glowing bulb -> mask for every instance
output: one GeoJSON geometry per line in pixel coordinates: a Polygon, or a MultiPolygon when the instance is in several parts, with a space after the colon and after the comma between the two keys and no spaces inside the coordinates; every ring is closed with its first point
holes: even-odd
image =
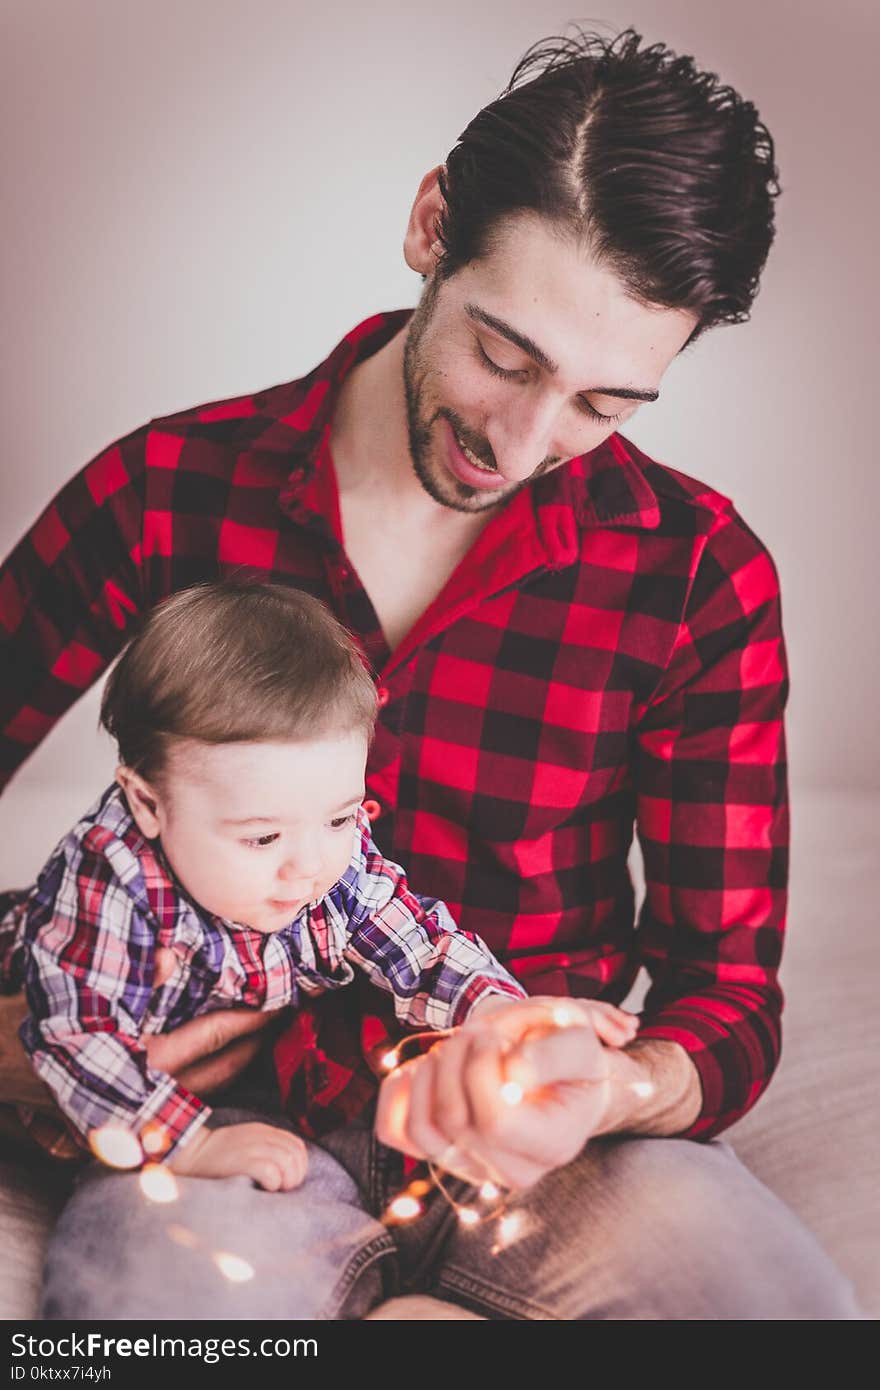
{"type": "Polygon", "coordinates": [[[142,1129],[140,1137],[144,1152],[152,1157],[160,1157],[166,1153],[171,1145],[171,1136],[166,1128],[157,1122],[150,1122],[142,1129]]]}
{"type": "Polygon", "coordinates": [[[523,1088],[518,1082],[510,1081],[502,1085],[500,1094],[505,1103],[511,1106],[516,1106],[522,1101],[524,1093],[523,1088]]]}
{"type": "Polygon", "coordinates": [[[483,1183],[480,1189],[480,1195],[482,1199],[488,1202],[494,1201],[498,1199],[500,1195],[500,1191],[496,1185],[490,1181],[483,1183]]]}
{"type": "Polygon", "coordinates": [[[197,1248],[199,1244],[199,1239],[196,1234],[187,1228],[175,1223],[168,1225],[167,1232],[169,1238],[178,1244],[186,1248],[197,1248]]]}
{"type": "Polygon", "coordinates": [[[164,1165],[149,1163],[144,1166],[140,1174],[139,1183],[141,1190],[148,1199],[156,1203],[170,1203],[178,1198],[178,1188],[176,1180],[172,1172],[164,1165]]]}
{"type": "Polygon", "coordinates": [[[387,1213],[396,1220],[401,1222],[411,1220],[418,1216],[422,1210],[421,1203],[413,1196],[404,1194],[391,1201],[387,1213]]]}
{"type": "Polygon", "coordinates": [[[239,1283],[252,1279],[255,1273],[254,1267],[247,1261],[241,1257],[225,1252],[215,1252],[212,1257],[215,1263],[225,1277],[231,1282],[239,1283]]]}
{"type": "Polygon", "coordinates": [[[499,1243],[502,1247],[511,1244],[520,1232],[521,1224],[521,1214],[516,1212],[506,1214],[499,1222],[499,1243]]]}
{"type": "Polygon", "coordinates": [[[111,1167],[122,1169],[128,1169],[140,1166],[143,1156],[141,1145],[135,1135],[128,1130],[117,1126],[107,1125],[92,1131],[89,1136],[89,1143],[93,1153],[102,1162],[111,1167]]]}
{"type": "Polygon", "coordinates": [[[474,1208],[466,1207],[462,1207],[458,1209],[458,1217],[462,1225],[467,1226],[474,1226],[480,1222],[480,1215],[474,1208]]]}
{"type": "Polygon", "coordinates": [[[383,1069],[388,1071],[392,1070],[397,1066],[398,1060],[398,1053],[396,1048],[390,1050],[383,1055],[379,1063],[383,1069]]]}

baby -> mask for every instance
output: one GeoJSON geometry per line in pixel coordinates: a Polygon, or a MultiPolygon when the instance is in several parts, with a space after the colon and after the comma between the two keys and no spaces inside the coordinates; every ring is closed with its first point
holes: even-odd
{"type": "MultiPolygon", "coordinates": [[[[519,999],[525,993],[478,938],[458,930],[442,902],[413,895],[400,868],[377,852],[363,804],[366,756],[378,706],[374,685],[351,639],[321,602],[290,588],[238,577],[181,591],[153,611],[108,678],[101,706],[101,721],[117,741],[120,759],[115,782],[58,846],[28,896],[16,909],[17,957],[31,1011],[20,1032],[35,1069],[84,1141],[109,1127],[124,1129],[178,1173],[209,1177],[244,1175],[270,1189],[296,1187],[306,1175],[306,1146],[298,1136],[259,1121],[212,1129],[209,1107],[174,1079],[150,1066],[143,1039],[208,1011],[237,1005],[273,1011],[352,982],[355,966],[393,998],[398,1021],[411,1028],[440,1030],[460,1025],[497,997],[519,999]]],[[[621,1045],[620,1018],[606,1031],[602,1014],[619,1015],[610,1005],[600,1005],[596,1032],[621,1045]]]]}
{"type": "Polygon", "coordinates": [[[496,996],[522,997],[523,991],[479,940],[458,930],[443,903],[413,895],[400,868],[378,854],[363,807],[365,763],[377,706],[374,685],[350,638],[322,604],[296,590],[238,578],[182,591],[154,610],[107,680],[100,717],[120,748],[116,781],[57,847],[16,917],[30,1015],[21,1029],[24,1045],[66,1117],[85,1139],[107,1126],[125,1127],[178,1173],[203,1176],[245,1175],[270,1188],[296,1186],[306,1174],[306,1150],[301,1138],[269,1124],[247,1123],[214,1130],[207,1125],[211,1109],[172,1078],[150,1067],[142,1039],[209,1010],[237,1005],[273,1011],[352,981],[355,967],[393,997],[398,1020],[412,1028],[443,1029],[463,1023],[483,1001],[496,996]],[[157,951],[173,952],[174,970],[157,985],[157,951]]]}

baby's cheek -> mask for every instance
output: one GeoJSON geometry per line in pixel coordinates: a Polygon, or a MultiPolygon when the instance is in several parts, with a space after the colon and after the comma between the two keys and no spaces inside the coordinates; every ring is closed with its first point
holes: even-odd
{"type": "Polygon", "coordinates": [[[337,850],[328,866],[325,876],[326,880],[325,892],[335,885],[348,867],[351,861],[353,846],[348,842],[350,837],[346,836],[342,847],[337,850]]]}

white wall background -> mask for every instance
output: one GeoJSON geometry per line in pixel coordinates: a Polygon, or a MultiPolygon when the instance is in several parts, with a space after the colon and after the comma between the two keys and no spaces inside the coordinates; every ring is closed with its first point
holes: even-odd
{"type": "MultiPolygon", "coordinates": [[[[447,0],[443,3],[265,0],[0,0],[0,114],[3,202],[0,551],[7,551],[64,479],[110,440],[155,415],[294,377],[314,364],[347,328],[375,309],[415,303],[420,283],[404,266],[400,247],[409,207],[421,173],[441,161],[475,110],[498,94],[525,47],[582,15],[536,0],[447,0]]],[[[775,554],[781,572],[794,683],[790,735],[794,786],[869,792],[880,785],[880,743],[873,729],[879,670],[873,541],[880,495],[872,438],[877,308],[876,57],[880,12],[872,0],[837,0],[832,10],[817,0],[605,0],[597,18],[608,33],[634,23],[647,38],[690,53],[754,100],[775,137],[783,185],[777,242],[750,325],[715,331],[672,368],[660,403],[637,416],[630,433],[648,452],[727,491],[775,554]]],[[[96,732],[94,692],[51,735],[3,799],[0,832],[22,837],[20,807],[29,790],[60,781],[45,839],[18,859],[24,877],[83,806],[82,786],[97,791],[113,760],[96,732]]]]}

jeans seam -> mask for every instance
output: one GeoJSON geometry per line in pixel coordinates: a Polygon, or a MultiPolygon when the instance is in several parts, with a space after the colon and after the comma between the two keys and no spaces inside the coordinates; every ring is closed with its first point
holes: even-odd
{"type": "Polygon", "coordinates": [[[541,1305],[498,1290],[469,1273],[460,1272],[454,1265],[446,1264],[435,1285],[439,1291],[470,1296],[479,1301],[492,1312],[508,1316],[513,1313],[522,1320],[565,1320],[541,1305]],[[533,1313],[540,1314],[539,1318],[534,1318],[533,1313]]]}
{"type": "Polygon", "coordinates": [[[316,1320],[335,1320],[348,1295],[356,1282],[366,1270],[383,1257],[394,1252],[394,1243],[390,1234],[384,1232],[359,1250],[352,1258],[336,1284],[322,1311],[316,1315],[316,1320]]]}

